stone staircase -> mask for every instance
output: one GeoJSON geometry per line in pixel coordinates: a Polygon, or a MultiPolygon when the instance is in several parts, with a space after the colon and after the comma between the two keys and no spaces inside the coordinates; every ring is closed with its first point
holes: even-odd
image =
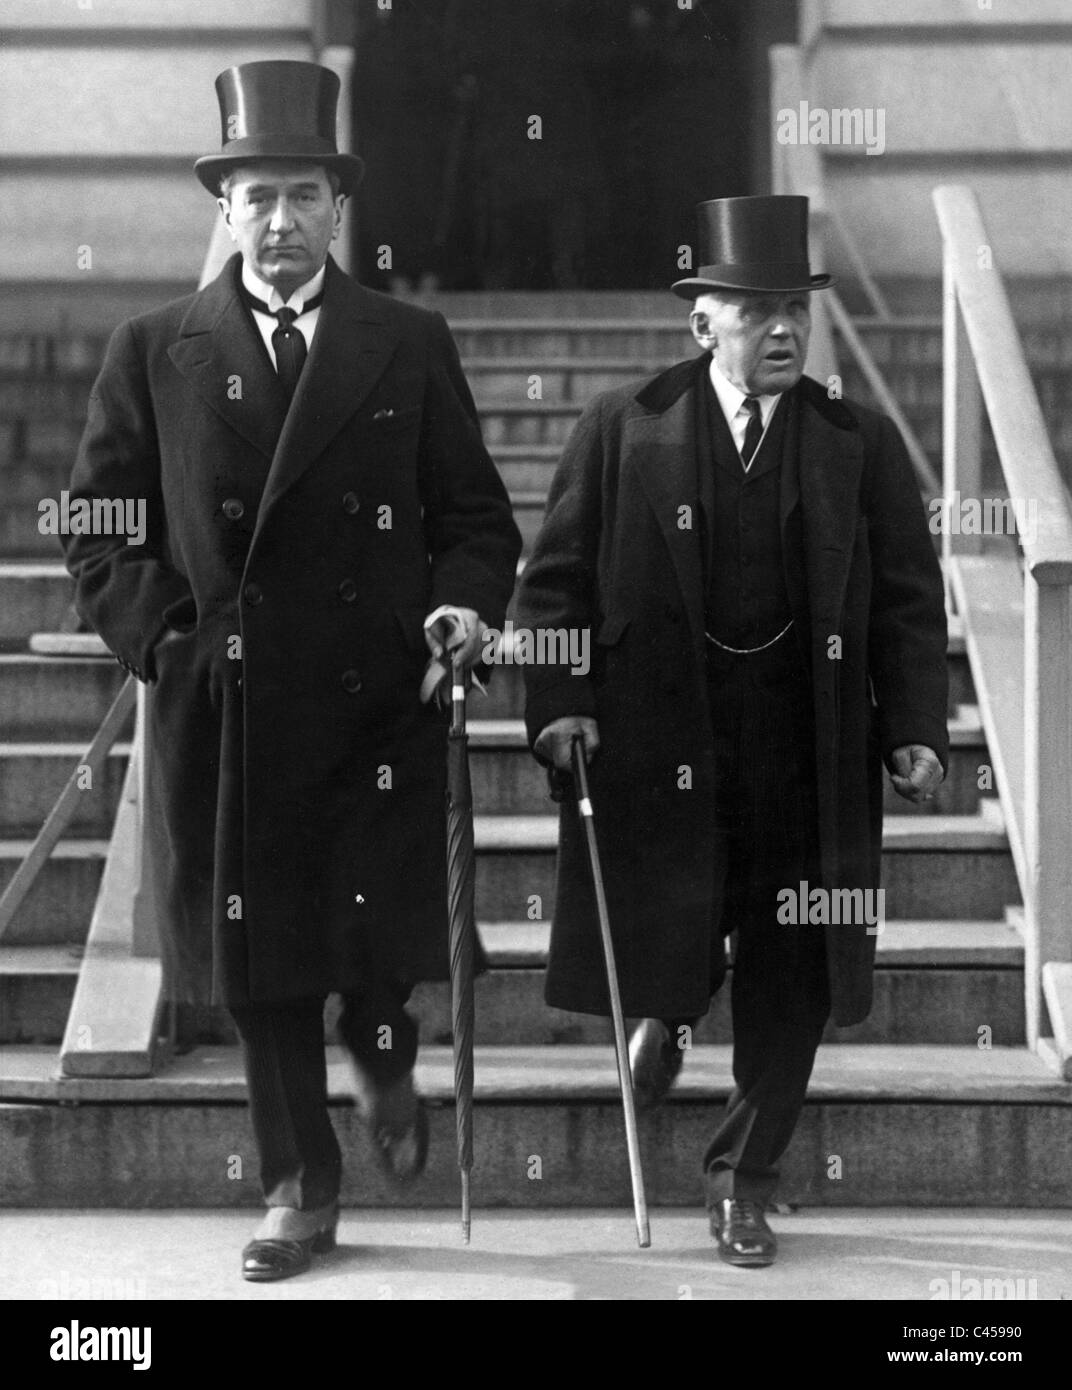
{"type": "MultiPolygon", "coordinates": [[[[1019,892],[999,807],[985,776],[988,756],[962,640],[955,629],[950,641],[952,767],[936,801],[920,809],[887,795],[884,869],[888,920],[879,943],[875,1009],[865,1025],[830,1033],[786,1168],[783,1200],[831,1204],[1072,1205],[1072,1176],[1052,1159],[1072,1140],[1072,1091],[1025,1048],[1019,892]]],[[[182,1030],[180,1047],[162,1050],[158,1074],[147,1080],[60,1080],[57,1059],[129,750],[121,743],[21,911],[0,953],[0,1202],[10,1205],[234,1205],[257,1202],[256,1170],[236,1049],[224,1022],[182,1030]]],[[[608,1022],[546,1009],[541,984],[549,923],[527,917],[532,894],[552,907],[556,821],[543,776],[524,748],[520,670],[502,667],[487,700],[471,700],[470,729],[477,844],[477,910],[492,969],[477,985],[476,1203],[516,1206],[629,1203],[629,1187],[608,1022]]],[[[54,540],[36,532],[37,502],[64,487],[101,339],[68,337],[0,340],[0,436],[4,501],[0,525],[0,886],[6,883],[123,679],[110,658],[37,656],[28,649],[31,633],[59,629],[71,595],[54,540]]],[[[691,342],[660,296],[651,304],[625,304],[540,305],[508,319],[458,304],[450,314],[489,444],[513,497],[528,544],[536,531],[553,465],[580,409],[591,394],[687,355],[691,342]]],[[[456,1199],[449,1008],[445,987],[422,986],[414,997],[425,1043],[418,1080],[433,1104],[433,1157],[427,1178],[401,1196],[383,1184],[347,1103],[345,1069],[336,1050],[329,1054],[335,1117],[349,1155],[345,1201],[358,1205],[449,1204],[456,1199]]],[[[700,1199],[698,1163],[715,1109],[730,1088],[728,1000],[724,993],[703,1024],[670,1103],[641,1123],[649,1196],[653,1203],[694,1204],[700,1199]]],[[[938,324],[920,320],[864,329],[927,449],[936,453],[940,423],[938,324]]]]}

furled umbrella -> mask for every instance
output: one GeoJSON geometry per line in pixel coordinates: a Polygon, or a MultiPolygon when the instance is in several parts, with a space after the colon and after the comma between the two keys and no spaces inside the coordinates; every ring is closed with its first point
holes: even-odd
{"type": "Polygon", "coordinates": [[[475,857],[472,798],[466,725],[466,695],[465,672],[455,653],[451,658],[451,720],[448,737],[447,846],[449,942],[458,1162],[461,1178],[463,1240],[468,1244],[470,1239],[470,1176],[473,1163],[474,1015],[474,979],[476,940],[474,895],[475,857]]]}

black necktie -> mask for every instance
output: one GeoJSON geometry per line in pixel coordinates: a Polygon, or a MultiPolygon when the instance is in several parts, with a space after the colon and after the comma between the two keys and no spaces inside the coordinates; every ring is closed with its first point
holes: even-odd
{"type": "Polygon", "coordinates": [[[743,403],[749,417],[741,449],[742,464],[747,469],[757,449],[763,433],[763,428],[759,400],[755,397],[747,397],[743,403]]]}
{"type": "MultiPolygon", "coordinates": [[[[292,397],[308,352],[306,341],[302,331],[296,327],[295,321],[298,316],[293,309],[285,307],[273,312],[264,301],[252,295],[243,284],[242,289],[244,299],[250,307],[262,313],[276,318],[278,326],[273,332],[271,342],[276,361],[277,373],[289,399],[292,397]]],[[[323,302],[322,292],[318,295],[304,302],[300,313],[304,314],[318,307],[323,302]]]]}
{"type": "Polygon", "coordinates": [[[288,398],[292,397],[307,355],[307,345],[302,331],[295,326],[296,312],[289,308],[283,307],[274,312],[279,326],[273,332],[271,341],[276,360],[278,376],[288,398]]]}

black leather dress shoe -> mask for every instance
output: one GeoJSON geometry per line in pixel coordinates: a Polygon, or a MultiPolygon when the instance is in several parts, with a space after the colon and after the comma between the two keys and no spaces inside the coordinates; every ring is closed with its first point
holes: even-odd
{"type": "Polygon", "coordinates": [[[683,1053],[661,1019],[647,1018],[639,1024],[630,1041],[629,1054],[633,1081],[635,1102],[638,1109],[654,1109],[665,1098],[682,1067],[683,1053]]]}
{"type": "Polygon", "coordinates": [[[762,1204],[746,1199],[727,1199],[718,1202],[710,1212],[711,1232],[717,1242],[720,1259],[732,1265],[742,1267],[761,1267],[773,1264],[777,1250],[776,1237],[766,1221],[762,1204]]]}
{"type": "Polygon", "coordinates": [[[337,1214],[328,1226],[303,1239],[280,1237],[255,1238],[242,1251],[242,1275],[244,1279],[255,1282],[270,1282],[285,1279],[300,1274],[309,1268],[312,1255],[327,1253],[336,1247],[337,1214]]]}
{"type": "Polygon", "coordinates": [[[409,1183],[421,1174],[426,1166],[429,1144],[429,1128],[427,1112],[420,1098],[415,1091],[411,1073],[390,1084],[378,1083],[355,1064],[353,1068],[355,1080],[355,1103],[368,1129],[374,1148],[387,1175],[399,1183],[409,1183]]]}

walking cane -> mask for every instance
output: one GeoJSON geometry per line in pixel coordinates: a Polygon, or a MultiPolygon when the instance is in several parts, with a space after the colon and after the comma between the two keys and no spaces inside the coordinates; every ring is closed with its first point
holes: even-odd
{"type": "Polygon", "coordinates": [[[597,907],[612,1015],[619,1080],[624,1115],[638,1245],[647,1249],[651,1242],[638,1139],[632,1080],[618,979],[600,861],[596,840],[582,735],[572,737],[571,756],[578,811],[584,827],[597,907]]]}

